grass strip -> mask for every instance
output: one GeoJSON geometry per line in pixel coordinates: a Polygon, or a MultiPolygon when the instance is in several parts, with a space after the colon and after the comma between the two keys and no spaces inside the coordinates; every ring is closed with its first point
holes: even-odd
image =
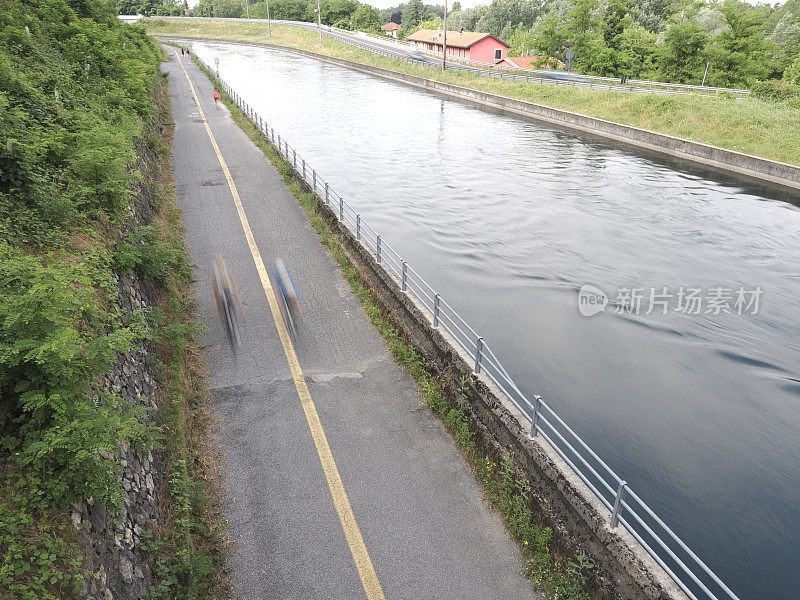
{"type": "Polygon", "coordinates": [[[453,436],[477,479],[482,483],[487,497],[499,511],[510,533],[519,544],[525,561],[525,575],[542,591],[555,600],[587,600],[594,585],[591,576],[593,565],[583,553],[568,558],[558,554],[551,548],[552,530],[539,524],[531,505],[530,484],[517,476],[512,455],[508,455],[498,462],[480,449],[477,437],[468,417],[464,383],[454,399],[433,367],[394,324],[391,315],[382,309],[377,296],[352,262],[339,235],[331,228],[320,210],[321,202],[296,175],[291,165],[281,156],[264,135],[222,89],[221,82],[195,57],[195,62],[220,90],[222,100],[234,121],[280,172],[287,187],[298,200],[320,240],[333,257],[373,325],[384,339],[395,361],[407,369],[414,380],[426,405],[438,417],[453,436]]]}
{"type": "Polygon", "coordinates": [[[539,104],[719,147],[800,166],[800,107],[787,102],[772,102],[754,97],[734,98],[725,95],[711,96],[673,95],[596,90],[567,86],[518,82],[458,71],[445,71],[386,57],[328,38],[320,42],[317,32],[295,27],[273,25],[269,35],[266,23],[245,23],[225,21],[172,21],[160,19],[148,19],[142,24],[150,34],[276,45],[299,49],[464,87],[539,104]]]}

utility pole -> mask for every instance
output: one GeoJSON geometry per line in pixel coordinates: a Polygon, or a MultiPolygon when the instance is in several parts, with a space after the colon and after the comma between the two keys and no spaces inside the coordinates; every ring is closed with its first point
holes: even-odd
{"type": "Polygon", "coordinates": [[[271,23],[269,5],[269,0],[266,0],[266,14],[268,25],[268,34],[271,38],[271,23]]]}
{"type": "Polygon", "coordinates": [[[447,17],[448,13],[447,6],[447,0],[444,0],[444,6],[443,29],[443,53],[442,70],[444,71],[446,68],[446,61],[447,39],[447,17]]]}
{"type": "Polygon", "coordinates": [[[318,28],[319,34],[320,42],[321,44],[323,40],[322,36],[321,21],[321,9],[320,0],[317,0],[317,6],[318,28]]]}
{"type": "Polygon", "coordinates": [[[245,0],[245,18],[249,19],[249,0],[245,0]]]}
{"type": "Polygon", "coordinates": [[[710,62],[707,61],[707,62],[701,86],[705,86],[705,84],[709,68],[710,62]]]}

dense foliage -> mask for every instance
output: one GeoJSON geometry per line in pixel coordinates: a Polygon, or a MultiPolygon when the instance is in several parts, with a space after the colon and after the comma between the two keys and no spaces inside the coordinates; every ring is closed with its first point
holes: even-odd
{"type": "Polygon", "coordinates": [[[110,505],[119,500],[118,464],[113,459],[119,438],[141,443],[147,435],[133,408],[101,383],[119,351],[124,351],[145,334],[144,318],[127,319],[116,307],[115,233],[126,216],[137,174],[130,171],[146,120],[152,115],[159,51],[143,32],[118,22],[115,5],[97,0],[0,0],[0,553],[0,589],[10,590],[12,596],[41,598],[66,595],[76,581],[60,575],[53,565],[74,561],[58,554],[65,550],[47,517],[88,496],[110,505]]]}
{"type": "MultiPolygon", "coordinates": [[[[311,0],[221,0],[200,0],[194,8],[188,11],[184,8],[183,0],[125,0],[125,9],[120,11],[156,15],[172,15],[189,14],[194,16],[236,18],[242,17],[313,22],[317,22],[317,0],[311,0]],[[129,10],[138,1],[152,3],[144,10],[129,10]]],[[[345,29],[379,33],[381,26],[391,19],[400,24],[401,12],[394,18],[366,3],[355,0],[321,0],[320,5],[321,23],[345,29]]],[[[409,27],[414,27],[427,18],[440,18],[443,13],[443,7],[423,6],[420,0],[411,0],[419,3],[419,13],[417,17],[412,17],[409,27]]]]}
{"type": "Polygon", "coordinates": [[[755,6],[741,0],[494,0],[488,5],[451,13],[447,28],[486,31],[510,43],[512,55],[546,55],[556,57],[567,63],[577,72],[606,76],[657,79],[679,83],[705,84],[729,87],[749,87],[762,80],[777,78],[787,72],[787,80],[794,80],[800,67],[800,0],[791,0],[781,7],[755,6]]]}

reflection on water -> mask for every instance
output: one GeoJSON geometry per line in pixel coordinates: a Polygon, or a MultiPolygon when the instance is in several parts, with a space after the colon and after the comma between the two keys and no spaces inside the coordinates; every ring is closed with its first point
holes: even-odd
{"type": "Polygon", "coordinates": [[[706,170],[462,104],[312,60],[270,50],[195,43],[195,50],[207,63],[219,56],[221,73],[254,108],[487,339],[523,390],[541,394],[743,598],[795,599],[800,578],[794,561],[800,549],[800,370],[798,366],[800,297],[800,212],[786,193],[706,170]],[[759,314],[618,314],[612,309],[588,319],[577,310],[577,290],[585,284],[596,285],[614,300],[618,288],[762,288],[759,314]]]}

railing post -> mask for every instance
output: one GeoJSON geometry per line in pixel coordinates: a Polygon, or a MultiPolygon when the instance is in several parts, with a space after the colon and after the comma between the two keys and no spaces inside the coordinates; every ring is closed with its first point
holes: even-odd
{"type": "Polygon", "coordinates": [[[297,163],[296,150],[293,149],[293,166],[295,169],[295,171],[297,167],[297,163]]]}
{"type": "Polygon", "coordinates": [[[304,181],[306,178],[306,164],[304,158],[302,161],[302,175],[304,181]]]}
{"type": "Polygon", "coordinates": [[[277,140],[277,145],[279,154],[281,154],[282,144],[282,142],[280,134],[278,134],[277,136],[278,142],[277,140]]]}
{"type": "Polygon", "coordinates": [[[618,488],[613,507],[610,519],[610,524],[611,528],[616,528],[619,520],[619,513],[623,498],[627,489],[627,481],[621,481],[618,488]]]}
{"type": "Polygon", "coordinates": [[[362,240],[361,239],[361,220],[360,213],[357,213],[356,218],[356,236],[358,241],[362,240]]]}
{"type": "Polygon", "coordinates": [[[381,242],[382,240],[380,235],[377,236],[376,253],[376,257],[377,263],[381,264],[381,248],[382,244],[381,242]]]}
{"type": "Polygon", "coordinates": [[[329,189],[327,181],[325,184],[325,201],[326,207],[329,203],[329,189]]]}
{"type": "Polygon", "coordinates": [[[529,436],[531,438],[537,437],[539,424],[539,419],[541,410],[541,406],[542,398],[538,395],[534,395],[534,413],[531,422],[531,426],[529,436]]]}
{"type": "Polygon", "coordinates": [[[440,301],[440,293],[436,293],[434,299],[434,304],[433,327],[438,328],[439,323],[440,301]]]}
{"type": "Polygon", "coordinates": [[[339,220],[343,222],[344,204],[344,200],[340,196],[339,209],[339,220]]]}
{"type": "Polygon", "coordinates": [[[407,292],[407,262],[403,259],[402,264],[401,288],[403,292],[407,292]]]}
{"type": "Polygon", "coordinates": [[[312,187],[314,192],[316,192],[316,174],[315,170],[312,169],[312,187]]]}
{"type": "Polygon", "coordinates": [[[476,350],[475,359],[474,374],[479,374],[481,371],[481,362],[483,346],[483,338],[478,336],[476,344],[476,350]]]}

